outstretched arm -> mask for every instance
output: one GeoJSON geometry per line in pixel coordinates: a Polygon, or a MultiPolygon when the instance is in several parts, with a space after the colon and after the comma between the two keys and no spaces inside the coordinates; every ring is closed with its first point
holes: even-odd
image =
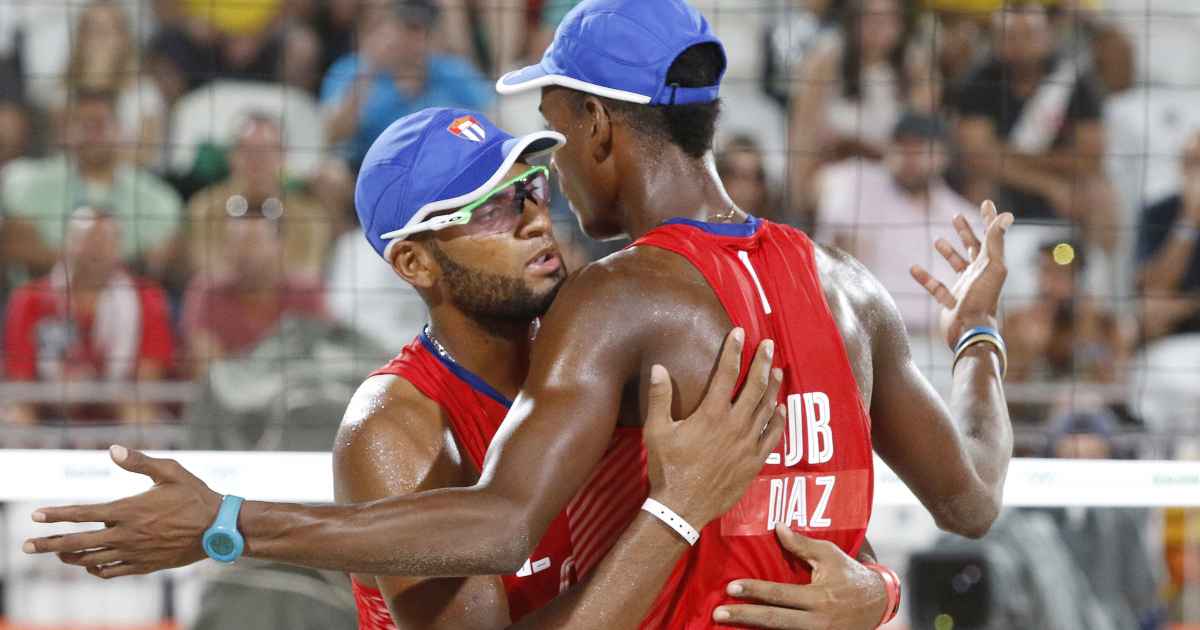
{"type": "MultiPolygon", "coordinates": [[[[954,369],[952,391],[948,407],[917,368],[909,351],[904,325],[889,297],[880,287],[875,330],[872,334],[873,392],[871,404],[872,438],[876,451],[930,511],[941,529],[969,537],[981,537],[990,527],[1000,510],[1003,486],[1012,452],[1012,432],[1001,382],[1001,364],[997,348],[982,342],[968,347],[954,369]]],[[[947,288],[919,266],[912,269],[913,275],[942,305],[941,330],[952,349],[963,332],[979,326],[996,327],[997,301],[1007,273],[1004,264],[1004,231],[1012,224],[1012,214],[998,215],[990,200],[981,207],[986,240],[980,242],[961,214],[953,221],[967,252],[961,254],[942,238],[936,247],[959,274],[953,288],[947,288]]]]}
{"type": "MultiPolygon", "coordinates": [[[[314,506],[245,502],[238,525],[246,540],[246,555],[306,566],[366,574],[438,576],[505,574],[517,571],[536,542],[600,458],[609,441],[624,387],[641,379],[639,345],[648,327],[630,324],[632,292],[618,274],[604,274],[599,282],[579,282],[586,271],[566,284],[542,325],[526,385],[489,450],[480,482],[471,488],[448,488],[355,506],[314,506]],[[594,309],[596,303],[607,303],[612,309],[594,309]]],[[[109,522],[112,526],[95,532],[29,541],[25,547],[35,552],[106,549],[105,566],[89,570],[105,578],[186,565],[204,557],[198,541],[215,517],[220,497],[168,459],[144,468],[157,482],[149,492],[108,504],[38,510],[35,521],[109,522]]],[[[749,419],[767,386],[769,360],[757,362],[738,401],[729,403],[738,377],[721,371],[711,380],[706,398],[692,417],[749,419]]],[[[747,486],[761,466],[761,459],[729,457],[705,479],[743,476],[747,486]]],[[[661,501],[697,527],[722,513],[704,513],[696,502],[665,498],[661,501]]],[[[670,462],[672,467],[688,467],[696,462],[670,462]]]]}

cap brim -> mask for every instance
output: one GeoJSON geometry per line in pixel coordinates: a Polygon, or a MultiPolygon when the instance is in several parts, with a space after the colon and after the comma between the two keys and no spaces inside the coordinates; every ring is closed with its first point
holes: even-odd
{"type": "Polygon", "coordinates": [[[643,104],[649,104],[652,97],[644,95],[593,84],[574,78],[549,72],[539,63],[506,74],[498,80],[495,87],[499,94],[508,95],[554,85],[617,100],[643,104]]]}
{"type": "Polygon", "coordinates": [[[496,82],[496,90],[501,94],[514,94],[551,84],[545,80],[551,74],[539,63],[506,73],[496,82]]]}
{"type": "Polygon", "coordinates": [[[506,140],[501,145],[501,153],[505,156],[504,160],[488,180],[470,192],[454,198],[432,202],[422,207],[418,211],[404,228],[380,235],[382,239],[391,239],[384,252],[385,259],[390,260],[390,252],[395,242],[409,235],[423,230],[421,223],[433,213],[461,207],[470,204],[487,194],[500,183],[514,163],[524,157],[534,157],[555,151],[567,142],[562,134],[553,131],[545,130],[506,140]]]}

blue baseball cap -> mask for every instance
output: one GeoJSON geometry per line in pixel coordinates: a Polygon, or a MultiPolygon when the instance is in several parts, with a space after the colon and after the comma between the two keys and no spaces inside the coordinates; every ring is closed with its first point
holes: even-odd
{"type": "Polygon", "coordinates": [[[480,113],[463,109],[429,108],[397,120],[376,139],[366,154],[359,173],[355,190],[356,211],[368,241],[384,259],[390,261],[392,246],[412,234],[428,229],[427,220],[440,211],[460,208],[490,193],[518,159],[552,152],[565,144],[565,138],[557,132],[541,131],[518,137],[505,133],[480,113]]]}
{"type": "Polygon", "coordinates": [[[539,63],[504,75],[495,86],[500,94],[510,94],[551,85],[555,85],[618,100],[651,105],[667,105],[715,101],[718,97],[720,76],[716,85],[705,87],[667,86],[666,81],[667,71],[681,52],[696,44],[709,43],[721,45],[706,19],[694,8],[682,0],[584,0],[567,14],[557,29],[552,43],[539,63]]]}

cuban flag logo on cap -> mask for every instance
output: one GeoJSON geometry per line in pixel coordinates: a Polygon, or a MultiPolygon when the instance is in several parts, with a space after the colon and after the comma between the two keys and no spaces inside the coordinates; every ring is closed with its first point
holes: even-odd
{"type": "Polygon", "coordinates": [[[464,116],[453,121],[448,130],[458,136],[477,142],[482,142],[485,138],[485,130],[473,116],[464,116]]]}

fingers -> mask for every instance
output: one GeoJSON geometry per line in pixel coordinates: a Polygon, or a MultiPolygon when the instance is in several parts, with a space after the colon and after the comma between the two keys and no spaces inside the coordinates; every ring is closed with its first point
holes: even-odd
{"type": "Polygon", "coordinates": [[[780,442],[786,422],[787,404],[778,404],[775,408],[768,421],[767,425],[761,433],[759,444],[759,451],[760,459],[765,461],[770,454],[780,442]]]}
{"type": "Polygon", "coordinates": [[[945,238],[939,237],[935,242],[935,247],[957,273],[963,273],[969,264],[967,260],[963,258],[945,238]]]}
{"type": "Polygon", "coordinates": [[[993,200],[985,200],[980,206],[982,223],[985,227],[991,224],[995,219],[997,215],[997,210],[993,200]]]}
{"type": "Polygon", "coordinates": [[[1014,218],[1012,214],[1006,212],[995,218],[992,223],[988,224],[986,230],[985,234],[987,253],[989,261],[994,260],[1004,265],[1005,259],[1004,246],[1006,230],[1013,224],[1014,218]]]}
{"type": "Polygon", "coordinates": [[[647,415],[645,426],[648,429],[653,430],[669,426],[672,421],[671,412],[672,398],[673,394],[669,374],[666,368],[661,365],[655,364],[651,368],[647,415]]]}
{"type": "Polygon", "coordinates": [[[116,577],[145,574],[150,571],[137,565],[122,562],[103,566],[90,566],[86,569],[89,574],[104,579],[110,579],[116,577]]]}
{"type": "Polygon", "coordinates": [[[100,504],[67,506],[47,508],[40,508],[31,514],[32,521],[40,523],[73,522],[78,523],[101,522],[115,522],[116,502],[100,504]]]}
{"type": "MultiPolygon", "coordinates": [[[[760,435],[765,430],[776,405],[778,394],[782,384],[783,373],[781,368],[770,369],[767,386],[758,401],[754,411],[747,419],[747,426],[756,430],[756,435],[760,435]]],[[[744,390],[735,404],[735,409],[739,409],[742,402],[742,397],[748,393],[744,390]]]]}
{"type": "Polygon", "coordinates": [[[945,285],[932,276],[928,271],[918,265],[913,265],[910,269],[910,273],[914,279],[922,285],[938,302],[943,308],[952,309],[957,305],[957,300],[945,285]]]}
{"type": "Polygon", "coordinates": [[[981,244],[964,216],[960,213],[955,215],[953,219],[953,224],[966,250],[968,259],[973,260],[978,254],[980,250],[981,244]]]}
{"type": "Polygon", "coordinates": [[[795,609],[807,610],[819,605],[821,595],[818,588],[812,586],[773,582],[751,579],[742,579],[731,582],[727,587],[727,591],[730,596],[740,599],[751,599],[775,606],[783,606],[795,609]]]}
{"type": "Polygon", "coordinates": [[[21,549],[27,554],[44,553],[79,552],[89,550],[110,547],[114,541],[111,528],[86,532],[37,538],[25,541],[21,549]]]}
{"type": "Polygon", "coordinates": [[[129,555],[125,551],[113,549],[100,549],[91,551],[75,552],[61,552],[56,555],[62,563],[75,566],[88,567],[92,567],[110,564],[120,561],[123,557],[129,555]]]}
{"type": "Polygon", "coordinates": [[[713,620],[720,624],[776,630],[815,630],[819,628],[817,616],[809,612],[771,606],[741,604],[717,607],[713,614],[713,620]]]}
{"type": "Polygon", "coordinates": [[[781,524],[775,527],[775,532],[781,543],[786,549],[799,558],[805,560],[809,565],[815,566],[828,563],[841,553],[840,549],[828,541],[813,539],[792,530],[781,524]]]}
{"type": "MultiPolygon", "coordinates": [[[[748,370],[740,392],[733,404],[733,416],[738,417],[745,417],[749,421],[753,421],[755,414],[751,411],[757,408],[765,400],[767,404],[773,406],[775,399],[774,395],[767,401],[767,395],[774,381],[774,374],[770,367],[773,360],[774,346],[773,340],[768,339],[762,341],[757,348],[754,358],[748,370]]],[[[778,387],[774,391],[777,396],[778,387]]],[[[782,377],[780,372],[780,383],[782,377]]]]}
{"type": "Polygon", "coordinates": [[[135,449],[128,449],[119,445],[114,445],[109,448],[110,456],[117,465],[128,471],[149,476],[156,484],[164,482],[177,480],[185,471],[175,460],[150,457],[135,449]]]}
{"type": "Polygon", "coordinates": [[[745,338],[744,330],[740,328],[734,328],[726,337],[715,370],[709,390],[702,404],[709,403],[710,400],[726,404],[731,400],[740,374],[741,362],[741,355],[745,338]]]}

